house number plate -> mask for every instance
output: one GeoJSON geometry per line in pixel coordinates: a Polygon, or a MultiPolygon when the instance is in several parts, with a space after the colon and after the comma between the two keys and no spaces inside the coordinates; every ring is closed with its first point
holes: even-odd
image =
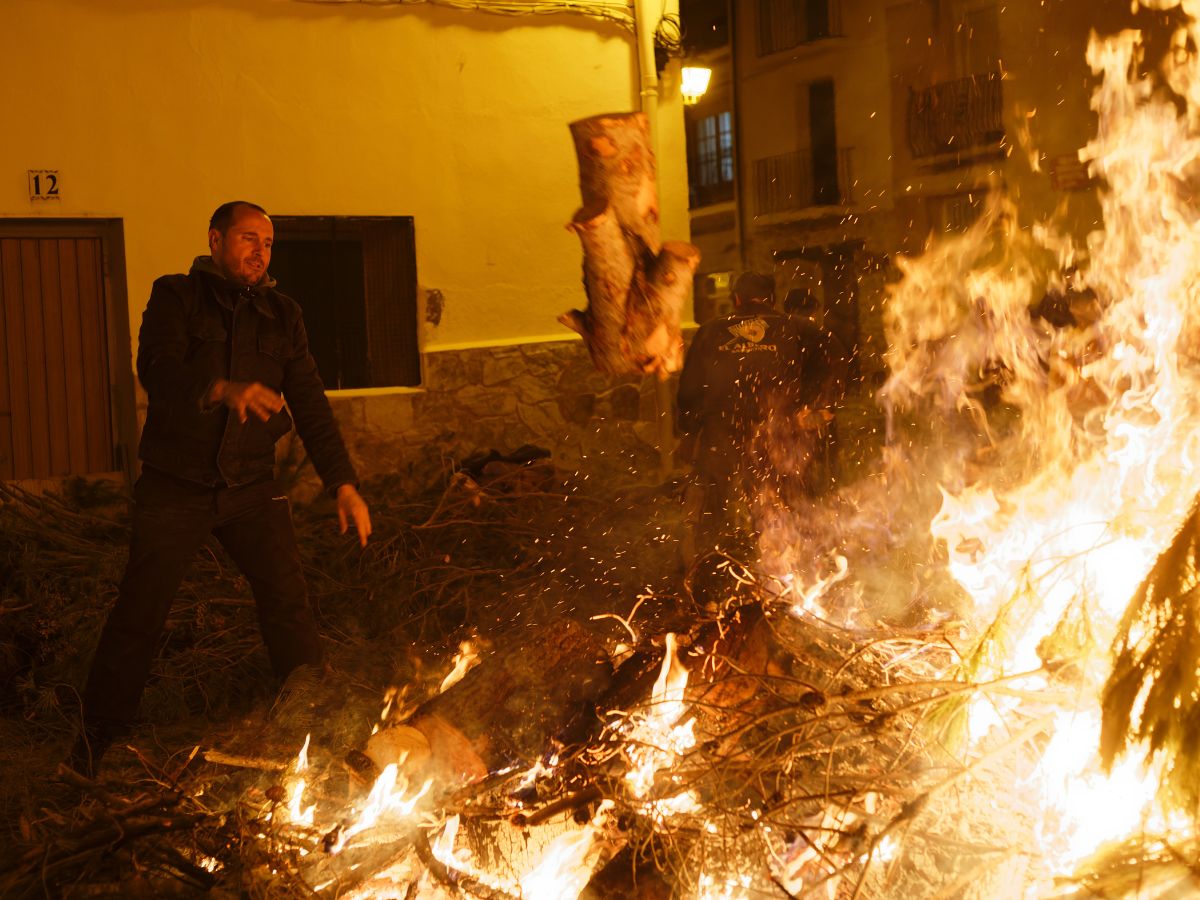
{"type": "Polygon", "coordinates": [[[41,169],[39,170],[28,170],[29,195],[31,200],[61,200],[61,188],[59,170],[41,169]]]}

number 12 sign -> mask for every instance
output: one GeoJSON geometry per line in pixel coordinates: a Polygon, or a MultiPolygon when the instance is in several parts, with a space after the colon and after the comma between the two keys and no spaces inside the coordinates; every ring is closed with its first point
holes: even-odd
{"type": "Polygon", "coordinates": [[[59,174],[58,170],[44,170],[28,170],[29,195],[31,200],[61,200],[59,174]]]}

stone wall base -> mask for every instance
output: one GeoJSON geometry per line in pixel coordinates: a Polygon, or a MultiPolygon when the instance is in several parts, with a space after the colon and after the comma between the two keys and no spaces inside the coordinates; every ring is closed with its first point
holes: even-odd
{"type": "MultiPolygon", "coordinates": [[[[596,372],[581,340],[427,352],[423,357],[423,385],[420,389],[356,396],[334,393],[329,398],[354,462],[362,478],[385,474],[398,476],[405,487],[418,490],[435,483],[462,460],[475,453],[495,450],[504,455],[528,443],[550,450],[554,464],[570,471],[587,471],[591,477],[624,476],[639,482],[662,479],[660,397],[673,408],[676,385],[670,382],[663,391],[652,378],[612,378],[596,372]]],[[[282,460],[304,458],[295,434],[279,443],[282,460]]],[[[311,465],[299,471],[298,495],[319,489],[311,465]]],[[[673,421],[673,409],[666,409],[668,423],[673,421]]]]}

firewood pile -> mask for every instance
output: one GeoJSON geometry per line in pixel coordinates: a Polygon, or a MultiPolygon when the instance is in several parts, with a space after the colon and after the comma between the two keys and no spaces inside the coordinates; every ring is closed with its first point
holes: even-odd
{"type": "MultiPolygon", "coordinates": [[[[324,627],[334,646],[333,673],[298,672],[277,698],[265,690],[247,699],[246,684],[269,682],[255,653],[247,595],[216,553],[201,561],[172,614],[179,624],[158,670],[157,689],[181,698],[154,704],[160,727],[136,731],[95,783],[56,766],[69,735],[70,690],[101,614],[96,601],[119,575],[124,527],[76,498],[34,497],[4,488],[4,644],[35,650],[9,681],[21,706],[4,710],[6,845],[0,857],[0,896],[483,897],[1002,897],[1037,860],[1037,810],[1015,789],[1036,764],[1056,697],[1027,698],[999,736],[966,758],[959,731],[967,702],[1011,696],[1012,679],[973,683],[956,621],[901,625],[852,616],[832,587],[819,614],[802,613],[794,589],[758,578],[731,558],[717,561],[702,592],[694,571],[630,593],[623,608],[606,596],[563,613],[561,593],[587,584],[565,574],[572,559],[554,535],[596,540],[603,503],[555,477],[490,483],[459,472],[434,496],[401,499],[374,485],[378,540],[362,555],[336,540],[321,509],[296,514],[324,627]],[[505,624],[480,637],[463,627],[496,620],[507,609],[505,624]]],[[[1188,877],[1187,850],[1147,832],[1062,881],[1063,896],[1124,896],[1102,890],[1159,874],[1166,880],[1188,877]]],[[[644,564],[669,569],[666,550],[644,564]]],[[[630,559],[630,583],[648,579],[630,559]]],[[[671,498],[646,495],[653,508],[671,498]]]]}

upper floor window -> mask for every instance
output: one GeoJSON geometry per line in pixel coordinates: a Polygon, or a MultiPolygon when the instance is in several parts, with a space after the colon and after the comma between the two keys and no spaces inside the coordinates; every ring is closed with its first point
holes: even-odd
{"type": "Polygon", "coordinates": [[[695,121],[692,134],[689,175],[692,208],[732,199],[734,173],[732,117],[728,110],[701,118],[695,121]]]}
{"type": "Polygon", "coordinates": [[[727,111],[702,119],[697,125],[697,156],[699,164],[699,183],[703,186],[710,186],[733,181],[732,138],[732,126],[731,113],[727,111]]]}
{"type": "Polygon", "coordinates": [[[802,109],[806,108],[808,123],[808,145],[791,152],[754,160],[750,168],[750,187],[753,191],[756,216],[791,212],[817,206],[845,205],[852,202],[853,158],[852,148],[839,146],[837,141],[835,87],[834,81],[827,79],[810,83],[802,93],[802,109]]]}
{"type": "Polygon", "coordinates": [[[830,37],[840,32],[838,0],[758,0],[758,52],[760,56],[784,51],[805,43],[830,37]]]}
{"type": "Polygon", "coordinates": [[[968,76],[1001,71],[1001,33],[998,9],[994,2],[966,10],[956,28],[956,46],[958,71],[963,76],[968,76]]]}

